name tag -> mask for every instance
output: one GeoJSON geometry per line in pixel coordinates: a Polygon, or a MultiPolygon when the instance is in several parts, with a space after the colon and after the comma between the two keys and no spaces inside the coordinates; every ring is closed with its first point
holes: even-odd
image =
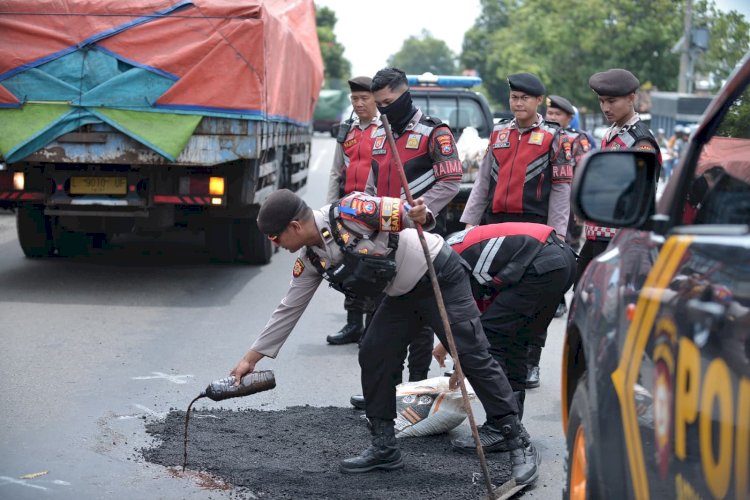
{"type": "Polygon", "coordinates": [[[407,142],[405,146],[406,149],[418,149],[419,147],[421,136],[418,134],[410,134],[407,140],[407,142]]]}
{"type": "Polygon", "coordinates": [[[541,132],[532,132],[529,140],[529,144],[540,145],[542,145],[544,137],[544,134],[541,132]]]}

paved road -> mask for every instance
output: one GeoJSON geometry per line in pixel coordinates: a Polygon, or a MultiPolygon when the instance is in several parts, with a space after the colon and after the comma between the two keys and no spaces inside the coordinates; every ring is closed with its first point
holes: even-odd
{"type": "MultiPolygon", "coordinates": [[[[175,233],[159,238],[116,239],[113,248],[88,258],[36,260],[25,259],[18,245],[13,217],[0,213],[0,422],[0,498],[147,498],[186,499],[230,498],[232,493],[203,488],[198,480],[175,476],[166,469],[144,462],[138,450],[151,444],[143,422],[163,417],[171,409],[183,409],[207,382],[225,375],[246,350],[284,293],[295,257],[282,250],[270,265],[259,267],[210,264],[199,234],[175,233]],[[20,479],[23,475],[45,473],[31,479],[20,479]]],[[[278,388],[246,399],[221,402],[224,408],[281,409],[291,405],[346,406],[351,393],[359,392],[359,373],[355,346],[329,347],[324,336],[338,329],[345,320],[341,295],[322,286],[277,360],[264,360],[259,367],[275,370],[278,388]]],[[[559,496],[564,448],[559,415],[559,364],[564,322],[558,318],[553,323],[542,361],[542,388],[528,392],[526,424],[543,453],[544,464],[538,486],[522,498],[550,498],[559,496]]],[[[334,144],[331,138],[315,137],[309,184],[304,196],[311,206],[323,205],[334,144]]],[[[480,423],[485,418],[478,403],[475,416],[480,423]]],[[[437,376],[442,372],[434,363],[430,375],[437,376]]]]}

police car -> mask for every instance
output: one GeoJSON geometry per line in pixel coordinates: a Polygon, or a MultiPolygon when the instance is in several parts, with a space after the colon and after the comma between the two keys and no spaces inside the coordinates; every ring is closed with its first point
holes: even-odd
{"type": "Polygon", "coordinates": [[[561,396],[563,425],[567,441],[565,499],[750,498],[750,66],[749,53],[708,109],[657,204],[655,197],[658,171],[654,155],[638,151],[604,151],[591,153],[579,168],[573,186],[574,209],[583,219],[621,228],[605,252],[591,263],[576,287],[564,343],[561,396]]]}
{"type": "Polygon", "coordinates": [[[448,232],[456,232],[464,227],[459,221],[471,189],[494,124],[492,112],[484,95],[472,89],[480,85],[482,81],[480,77],[444,75],[435,75],[430,72],[419,75],[407,75],[413,102],[428,116],[436,117],[450,126],[458,143],[460,155],[465,152],[464,173],[459,192],[449,204],[446,215],[448,232]],[[468,127],[475,128],[478,138],[485,142],[461,140],[461,136],[468,127]],[[468,147],[471,151],[462,151],[461,146],[468,147]]]}

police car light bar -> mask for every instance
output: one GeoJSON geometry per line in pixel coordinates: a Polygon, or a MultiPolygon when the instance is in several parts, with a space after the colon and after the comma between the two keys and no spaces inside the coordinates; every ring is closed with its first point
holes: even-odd
{"type": "Polygon", "coordinates": [[[418,86],[428,86],[430,85],[444,87],[453,87],[470,88],[478,85],[482,83],[481,77],[465,76],[441,75],[435,75],[428,72],[421,75],[407,75],[407,78],[409,85],[418,86]]]}

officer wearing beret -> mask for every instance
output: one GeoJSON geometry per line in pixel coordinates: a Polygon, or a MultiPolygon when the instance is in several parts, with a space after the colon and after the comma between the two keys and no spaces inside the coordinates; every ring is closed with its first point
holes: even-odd
{"type": "MultiPolygon", "coordinates": [[[[370,89],[372,78],[365,76],[358,76],[347,81],[351,92],[350,98],[355,116],[353,121],[349,119],[340,125],[334,157],[330,172],[327,202],[332,203],[353,191],[364,191],[371,168],[371,156],[374,133],[381,124],[373,95],[370,89]]],[[[340,331],[327,337],[327,343],[334,345],[341,345],[359,341],[365,327],[365,316],[375,311],[373,302],[353,297],[345,297],[344,307],[347,312],[347,321],[340,331]]]]}
{"type": "MultiPolygon", "coordinates": [[[[280,189],[269,196],[258,214],[258,228],[281,247],[299,254],[293,268],[289,290],[250,349],[229,373],[238,380],[254,370],[262,358],[276,356],[324,278],[337,290],[362,296],[385,295],[360,344],[359,356],[364,394],[367,402],[366,414],[371,424],[372,444],[361,455],[340,461],[340,471],[347,473],[361,473],[379,469],[390,470],[403,468],[403,460],[395,437],[396,385],[400,379],[407,345],[424,324],[429,324],[443,344],[447,342],[415,222],[432,227],[436,221],[420,197],[413,207],[409,207],[399,198],[370,196],[355,192],[320,210],[311,210],[295,193],[280,189]]],[[[479,322],[479,311],[472,297],[467,266],[439,234],[425,232],[424,236],[442,294],[463,370],[485,409],[487,423],[480,430],[481,442],[487,452],[511,452],[511,473],[519,484],[529,484],[537,480],[539,455],[518,418],[518,405],[503,370],[488,352],[488,342],[479,322]]]]}
{"type": "Polygon", "coordinates": [[[483,161],[460,221],[470,226],[486,223],[511,222],[530,222],[546,224],[553,227],[561,238],[566,235],[570,206],[570,185],[572,181],[574,161],[571,142],[558,124],[546,121],[537,111],[546,91],[544,85],[535,75],[528,73],[520,73],[507,76],[510,90],[509,106],[514,115],[513,119],[500,122],[494,128],[490,137],[488,150],[483,161]]]}
{"type": "MultiPolygon", "coordinates": [[[[600,107],[610,125],[601,141],[601,149],[607,150],[634,149],[651,152],[657,155],[659,166],[662,162],[659,145],[647,125],[643,123],[635,109],[636,92],[640,86],[638,78],[626,69],[617,68],[593,74],[589,80],[589,85],[598,96],[600,107]]],[[[577,282],[589,262],[604,251],[618,228],[600,226],[587,221],[584,226],[585,242],[581,250],[578,263],[577,282]]]]}

